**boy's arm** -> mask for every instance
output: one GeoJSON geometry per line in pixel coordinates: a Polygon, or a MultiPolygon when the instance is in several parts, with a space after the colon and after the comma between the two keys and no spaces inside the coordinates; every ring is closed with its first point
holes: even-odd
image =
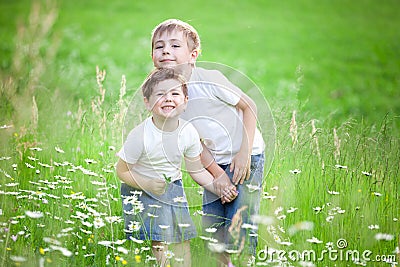
{"type": "Polygon", "coordinates": [[[202,165],[206,168],[207,171],[211,173],[214,178],[214,187],[217,193],[216,195],[221,196],[223,193],[224,189],[232,185],[230,179],[223,169],[217,164],[212,155],[206,146],[202,143],[203,148],[200,157],[202,165]]]}
{"type": "Polygon", "coordinates": [[[160,179],[149,179],[144,177],[140,175],[132,169],[133,165],[128,163],[121,159],[119,159],[116,166],[116,172],[119,179],[128,185],[135,188],[145,190],[143,191],[148,191],[157,195],[161,195],[165,192],[166,184],[164,180],[160,179]]]}
{"type": "Polygon", "coordinates": [[[239,151],[234,157],[230,166],[230,171],[234,171],[234,175],[232,180],[234,184],[243,184],[244,180],[249,178],[250,174],[250,167],[251,155],[255,132],[257,121],[257,109],[256,105],[252,99],[243,93],[236,107],[242,110],[243,114],[243,134],[241,146],[239,151]]]}
{"type": "Polygon", "coordinates": [[[223,203],[232,201],[237,196],[236,187],[232,183],[230,187],[225,187],[220,194],[217,191],[214,186],[214,177],[204,168],[202,164],[199,156],[197,157],[185,157],[185,164],[186,168],[193,180],[195,180],[199,185],[203,187],[207,190],[219,196],[221,196],[221,200],[223,203]]]}

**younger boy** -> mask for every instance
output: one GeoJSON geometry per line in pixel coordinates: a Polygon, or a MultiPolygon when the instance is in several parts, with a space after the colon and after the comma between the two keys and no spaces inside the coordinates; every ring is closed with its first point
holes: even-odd
{"type": "MultiPolygon", "coordinates": [[[[167,248],[166,242],[175,244],[175,257],[182,259],[176,265],[191,266],[189,239],[196,237],[196,231],[190,216],[182,183],[181,163],[184,156],[187,171],[196,182],[208,190],[216,193],[213,186],[213,177],[205,170],[201,164],[199,155],[202,149],[197,131],[191,124],[179,118],[186,107],[188,101],[186,84],[184,78],[172,69],[163,69],[152,72],[142,86],[145,106],[153,114],[132,130],[129,134],[122,148],[117,154],[120,158],[116,168],[118,177],[124,182],[121,186],[126,231],[129,238],[152,241],[153,252],[160,266],[166,266],[168,259],[166,252],[167,248]]],[[[230,202],[236,195],[233,185],[223,193],[224,200],[230,202]]]]}

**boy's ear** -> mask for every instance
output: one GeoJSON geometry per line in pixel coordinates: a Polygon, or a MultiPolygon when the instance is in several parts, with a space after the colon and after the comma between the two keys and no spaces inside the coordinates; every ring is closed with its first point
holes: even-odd
{"type": "Polygon", "coordinates": [[[145,96],[143,99],[143,100],[147,110],[150,111],[151,111],[151,107],[149,101],[145,96]]]}
{"type": "Polygon", "coordinates": [[[191,62],[189,63],[195,63],[197,59],[200,54],[200,53],[199,49],[194,49],[191,53],[191,62]]]}

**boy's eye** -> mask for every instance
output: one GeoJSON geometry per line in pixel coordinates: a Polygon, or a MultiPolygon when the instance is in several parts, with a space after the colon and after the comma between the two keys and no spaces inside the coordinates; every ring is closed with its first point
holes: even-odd
{"type": "Polygon", "coordinates": [[[181,46],[178,44],[173,44],[172,47],[177,48],[181,46]]]}
{"type": "Polygon", "coordinates": [[[172,95],[177,96],[181,95],[180,94],[179,92],[173,92],[172,95]]]}
{"type": "Polygon", "coordinates": [[[154,47],[156,48],[154,49],[160,49],[164,47],[162,45],[158,45],[154,47]]]}

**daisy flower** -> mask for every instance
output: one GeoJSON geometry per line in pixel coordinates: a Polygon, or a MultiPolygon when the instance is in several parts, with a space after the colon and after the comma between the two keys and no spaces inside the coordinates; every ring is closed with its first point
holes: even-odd
{"type": "Polygon", "coordinates": [[[131,236],[130,235],[129,239],[138,244],[141,244],[145,242],[142,240],[137,239],[131,236]]]}
{"type": "Polygon", "coordinates": [[[61,153],[65,153],[64,150],[63,151],[60,147],[56,146],[55,148],[56,152],[61,153]]]}
{"type": "Polygon", "coordinates": [[[315,244],[319,244],[324,242],[315,237],[310,238],[312,239],[308,239],[305,241],[315,244]]]}
{"type": "Polygon", "coordinates": [[[298,208],[291,207],[291,208],[287,210],[287,213],[291,213],[295,212],[298,208]]]}
{"type": "Polygon", "coordinates": [[[215,233],[217,230],[217,228],[206,228],[205,231],[209,233],[215,233]]]}
{"type": "Polygon", "coordinates": [[[349,167],[341,165],[337,164],[334,166],[339,169],[346,169],[349,167]]]}
{"type": "Polygon", "coordinates": [[[175,255],[172,251],[168,250],[164,252],[165,257],[168,259],[170,259],[174,257],[175,255]]]}
{"type": "Polygon", "coordinates": [[[288,171],[293,174],[297,174],[301,173],[301,170],[297,169],[292,170],[288,171]]]}
{"type": "Polygon", "coordinates": [[[40,218],[44,216],[43,212],[39,211],[26,211],[25,213],[28,217],[33,218],[35,219],[40,218]]]}

